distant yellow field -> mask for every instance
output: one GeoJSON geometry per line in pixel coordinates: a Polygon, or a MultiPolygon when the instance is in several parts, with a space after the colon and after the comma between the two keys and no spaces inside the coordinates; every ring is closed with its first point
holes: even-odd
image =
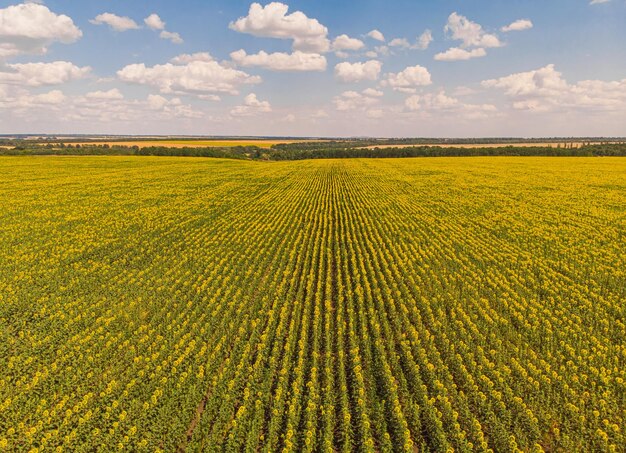
{"type": "Polygon", "coordinates": [[[269,148],[275,144],[282,144],[306,142],[311,140],[265,140],[261,139],[259,140],[140,140],[118,141],[88,141],[76,143],[72,143],[73,145],[78,144],[82,146],[87,145],[102,145],[107,144],[111,146],[117,145],[120,146],[138,146],[141,148],[157,146],[164,146],[177,148],[188,147],[224,147],[247,146],[257,146],[263,148],[269,148]]]}
{"type": "Polygon", "coordinates": [[[548,147],[556,147],[560,145],[560,147],[571,146],[578,148],[582,146],[584,142],[561,142],[559,143],[553,142],[533,143],[527,142],[522,143],[500,143],[478,144],[402,144],[396,145],[388,144],[375,145],[363,147],[367,149],[380,148],[380,149],[391,148],[402,148],[418,146],[426,146],[446,148],[497,148],[509,146],[520,147],[531,147],[535,146],[548,147]]]}

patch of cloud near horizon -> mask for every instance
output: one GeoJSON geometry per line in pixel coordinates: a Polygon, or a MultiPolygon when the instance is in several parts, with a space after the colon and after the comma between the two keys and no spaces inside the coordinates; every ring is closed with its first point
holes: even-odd
{"type": "Polygon", "coordinates": [[[250,34],[254,36],[293,40],[293,50],[302,52],[321,53],[329,51],[331,42],[327,39],[328,29],[317,20],[306,16],[303,12],[298,11],[288,14],[288,5],[278,2],[273,2],[263,6],[256,2],[251,4],[247,16],[240,18],[229,24],[229,28],[238,32],[250,34]]]}
{"type": "Polygon", "coordinates": [[[439,61],[450,61],[467,60],[471,58],[481,57],[486,55],[485,48],[495,48],[503,45],[497,35],[485,32],[480,24],[473,22],[466,17],[461,15],[456,12],[451,13],[445,26],[444,31],[451,39],[461,41],[460,47],[453,47],[444,52],[437,53],[434,58],[439,61]]]}
{"type": "Polygon", "coordinates": [[[519,31],[527,30],[533,28],[533,22],[527,19],[519,19],[506,26],[505,26],[500,29],[502,32],[519,31]]]}
{"type": "Polygon", "coordinates": [[[295,72],[308,71],[324,71],[327,66],[326,58],[322,55],[314,53],[304,53],[299,51],[295,51],[291,54],[281,52],[269,53],[262,51],[256,54],[248,54],[242,49],[231,53],[230,56],[233,62],[240,66],[248,67],[253,66],[261,67],[273,71],[295,72]]]}
{"type": "Polygon", "coordinates": [[[379,99],[383,96],[383,92],[372,88],[368,88],[360,92],[351,90],[349,91],[344,91],[341,95],[337,96],[333,99],[333,102],[337,111],[347,111],[360,109],[372,106],[379,103],[379,99]]]}
{"type": "Polygon", "coordinates": [[[407,67],[402,71],[397,73],[387,73],[385,79],[382,83],[383,86],[388,86],[397,91],[412,93],[414,93],[417,87],[427,86],[432,84],[431,75],[427,69],[419,65],[407,67]]]}
{"type": "Polygon", "coordinates": [[[90,24],[99,25],[105,24],[109,26],[114,30],[120,32],[131,30],[139,29],[140,27],[134,20],[128,17],[124,16],[119,16],[112,13],[106,12],[96,16],[94,19],[89,20],[90,24]]]}
{"type": "Polygon", "coordinates": [[[91,70],[90,66],[79,67],[68,61],[56,61],[48,63],[28,63],[8,64],[4,67],[9,71],[0,71],[0,84],[10,84],[14,85],[36,87],[46,85],[56,85],[83,78],[90,74],[91,70]]]}
{"type": "Polygon", "coordinates": [[[512,74],[501,78],[485,80],[480,84],[486,88],[494,88],[502,90],[511,100],[513,109],[535,112],[552,112],[561,110],[582,109],[588,112],[598,111],[605,112],[626,112],[626,78],[619,81],[584,80],[574,84],[569,84],[555,68],[554,63],[535,70],[512,74]]]}
{"type": "Polygon", "coordinates": [[[270,103],[267,101],[260,101],[254,93],[250,93],[244,97],[244,104],[236,106],[230,111],[230,115],[236,117],[240,117],[251,116],[256,115],[262,113],[267,113],[272,111],[270,103]]]}
{"type": "Polygon", "coordinates": [[[82,37],[82,31],[76,26],[71,18],[65,15],[52,12],[47,6],[35,3],[25,3],[0,9],[0,59],[12,57],[24,54],[46,54],[48,46],[55,42],[66,44],[75,42],[82,37]]]}
{"type": "MultiPolygon", "coordinates": [[[[158,88],[161,93],[187,94],[200,96],[209,93],[225,93],[234,95],[238,94],[240,86],[260,83],[262,79],[258,76],[252,76],[243,71],[224,66],[214,60],[204,60],[208,54],[201,54],[203,59],[194,59],[191,55],[188,62],[181,64],[168,63],[149,67],[142,63],[128,65],[116,72],[118,78],[125,82],[147,85],[158,88]]],[[[185,58],[181,56],[174,58],[185,58]]]]}
{"type": "Polygon", "coordinates": [[[444,113],[453,114],[456,118],[473,119],[482,119],[497,114],[497,109],[494,105],[488,104],[470,104],[461,102],[457,99],[449,96],[443,90],[437,93],[429,93],[421,95],[415,95],[408,97],[405,101],[405,108],[410,111],[422,113],[425,117],[429,117],[435,114],[444,113]]]}
{"type": "Polygon", "coordinates": [[[369,80],[373,81],[378,79],[380,73],[382,68],[382,63],[377,60],[368,60],[370,61],[351,63],[345,62],[339,63],[335,66],[334,71],[335,78],[346,83],[357,82],[365,80],[369,80]]]}
{"type": "Polygon", "coordinates": [[[117,88],[106,91],[94,91],[83,95],[69,96],[58,90],[54,90],[44,93],[35,95],[23,89],[16,90],[9,96],[0,97],[0,109],[10,109],[15,118],[19,118],[26,122],[36,122],[44,118],[52,118],[63,123],[76,124],[82,123],[86,124],[137,121],[165,121],[184,118],[203,118],[204,113],[193,109],[190,105],[185,104],[178,98],[168,99],[159,95],[150,95],[145,99],[127,100],[117,88]]]}

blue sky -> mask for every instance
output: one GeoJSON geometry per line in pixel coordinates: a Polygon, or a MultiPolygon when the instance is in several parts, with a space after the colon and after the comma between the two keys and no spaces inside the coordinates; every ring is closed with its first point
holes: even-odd
{"type": "Polygon", "coordinates": [[[626,136],[626,0],[478,1],[299,1],[254,4],[248,1],[56,1],[20,3],[0,0],[0,133],[190,134],[227,135],[378,136],[626,136]]]}

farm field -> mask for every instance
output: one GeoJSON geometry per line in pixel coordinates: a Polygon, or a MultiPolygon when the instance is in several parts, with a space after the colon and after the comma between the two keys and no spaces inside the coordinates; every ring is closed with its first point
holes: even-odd
{"type": "Polygon", "coordinates": [[[480,144],[476,143],[468,143],[448,144],[434,143],[421,145],[409,144],[404,144],[390,145],[386,144],[366,146],[362,148],[371,149],[378,148],[382,149],[391,148],[407,148],[417,146],[426,146],[442,148],[467,148],[471,149],[478,148],[489,148],[514,147],[566,147],[581,148],[585,142],[575,142],[532,142],[510,143],[506,142],[500,143],[484,143],[480,144]]]}
{"type": "Polygon", "coordinates": [[[270,148],[272,145],[279,144],[300,143],[315,140],[272,140],[258,139],[256,140],[138,140],[116,141],[89,141],[73,143],[73,145],[78,144],[82,146],[88,145],[131,146],[137,146],[141,148],[148,147],[157,147],[162,146],[175,148],[192,147],[224,147],[247,146],[257,146],[261,148],[270,148]]]}
{"type": "Polygon", "coordinates": [[[306,160],[291,162],[257,162],[201,158],[89,157],[2,157],[0,165],[0,448],[9,451],[372,451],[621,452],[626,443],[626,158],[459,158],[306,160]]]}

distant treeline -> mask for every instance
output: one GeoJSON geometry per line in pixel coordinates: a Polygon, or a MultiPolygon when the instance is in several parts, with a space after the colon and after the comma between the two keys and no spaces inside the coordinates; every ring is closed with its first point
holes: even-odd
{"type": "Polygon", "coordinates": [[[307,149],[279,149],[273,148],[268,151],[269,160],[289,160],[331,158],[391,158],[414,157],[452,157],[475,156],[622,156],[626,156],[626,144],[592,144],[576,147],[525,146],[479,147],[447,147],[425,146],[379,148],[351,148],[307,149]]]}
{"type": "Polygon", "coordinates": [[[275,145],[268,149],[255,146],[217,147],[185,147],[179,148],[160,146],[140,148],[136,146],[116,146],[102,145],[98,146],[72,145],[61,147],[27,145],[22,142],[12,148],[0,149],[0,155],[94,155],[211,157],[254,160],[288,160],[346,158],[379,158],[481,156],[617,156],[626,157],[626,143],[601,143],[585,144],[579,147],[569,146],[556,147],[546,146],[518,146],[504,145],[500,147],[442,147],[421,145],[405,147],[365,148],[362,142],[356,148],[351,141],[337,141],[335,142],[324,142],[275,145]]]}

